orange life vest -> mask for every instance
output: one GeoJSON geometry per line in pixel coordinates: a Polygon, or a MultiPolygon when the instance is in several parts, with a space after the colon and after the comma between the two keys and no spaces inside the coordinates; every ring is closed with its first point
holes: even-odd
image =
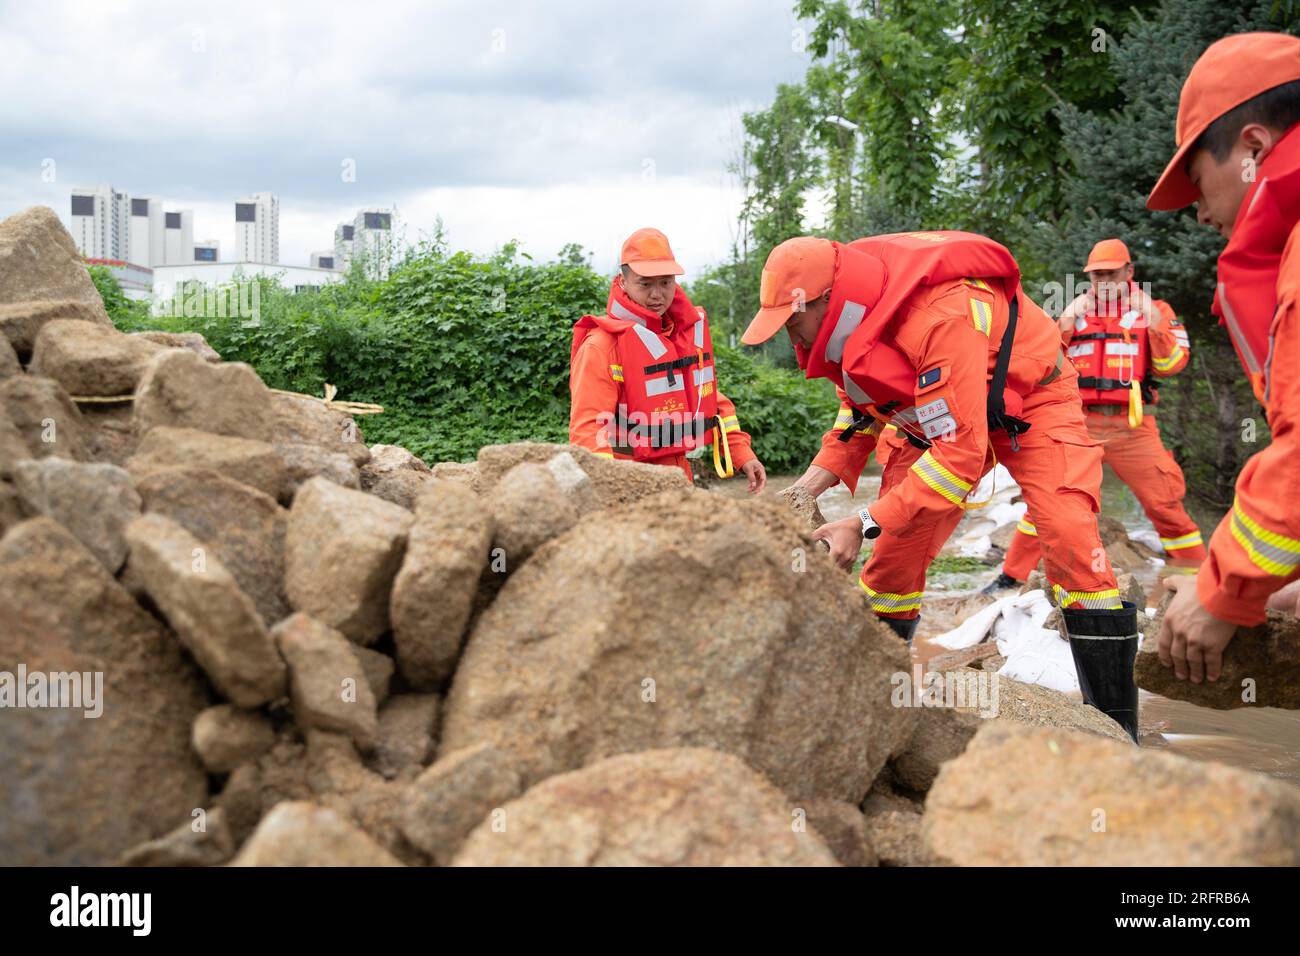
{"type": "Polygon", "coordinates": [[[575,324],[571,359],[592,329],[600,328],[614,336],[619,364],[611,370],[620,386],[620,401],[605,431],[610,449],[646,462],[679,455],[712,442],[717,420],[717,389],[710,331],[705,310],[694,307],[679,286],[664,318],[630,300],[616,278],[612,283],[605,315],[585,315],[575,324]]]}
{"type": "MultiPolygon", "coordinates": [[[[888,418],[918,443],[938,437],[927,429],[927,410],[914,408],[921,371],[890,341],[889,328],[899,307],[920,287],[962,278],[999,279],[1019,297],[1019,268],[1007,248],[987,237],[955,230],[885,235],[860,239],[846,245],[836,243],[836,261],[826,318],[811,349],[795,348],[800,364],[809,378],[824,377],[841,384],[855,408],[878,417],[888,418]]],[[[1005,416],[1021,430],[1028,426],[1014,418],[1022,404],[1021,394],[1005,387],[1006,375],[1003,364],[1003,393],[990,401],[990,424],[1014,432],[1012,425],[994,423],[994,413],[1005,416]]]]}
{"type": "MultiPolygon", "coordinates": [[[[1150,369],[1149,345],[1146,333],[1149,324],[1144,314],[1137,308],[1124,309],[1118,301],[1112,301],[1076,319],[1074,333],[1067,352],[1079,374],[1078,383],[1083,405],[1109,404],[1126,405],[1130,403],[1133,380],[1142,385],[1150,369]]],[[[1147,385],[1143,395],[1151,402],[1155,402],[1155,391],[1147,385]]],[[[1130,297],[1137,284],[1130,282],[1130,297]]]]}
{"type": "Polygon", "coordinates": [[[1300,220],[1300,123],[1290,128],[1256,170],[1256,180],[1245,194],[1229,241],[1218,259],[1218,281],[1213,310],[1227,329],[1258,400],[1268,409],[1268,371],[1272,358],[1272,325],[1278,306],[1277,285],[1282,253],[1292,231],[1300,220]]]}

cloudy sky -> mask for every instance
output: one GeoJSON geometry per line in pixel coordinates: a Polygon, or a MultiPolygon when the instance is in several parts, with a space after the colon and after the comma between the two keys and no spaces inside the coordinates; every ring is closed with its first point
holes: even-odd
{"type": "Polygon", "coordinates": [[[556,0],[544,3],[463,0],[329,3],[223,2],[215,4],[0,2],[0,217],[37,202],[51,205],[67,222],[71,187],[106,183],[134,195],[159,195],[167,208],[195,210],[195,239],[219,238],[225,252],[234,246],[233,201],[258,190],[270,190],[281,198],[281,261],[305,265],[311,252],[331,247],[334,226],[363,207],[394,206],[413,241],[441,214],[453,246],[486,253],[513,237],[533,256],[550,257],[567,241],[582,243],[602,269],[614,263],[621,238],[642,224],[665,229],[685,267],[693,272],[727,254],[740,197],[725,167],[737,148],[740,113],[769,103],[777,83],[801,79],[809,61],[794,41],[793,0],[663,0],[653,5],[556,0]]]}

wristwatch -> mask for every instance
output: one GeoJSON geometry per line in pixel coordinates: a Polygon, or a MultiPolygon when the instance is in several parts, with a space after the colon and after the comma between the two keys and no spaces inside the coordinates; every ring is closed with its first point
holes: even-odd
{"type": "Polygon", "coordinates": [[[867,508],[864,508],[857,512],[862,524],[862,535],[864,539],[869,540],[878,537],[881,533],[881,527],[875,522],[867,508]]]}

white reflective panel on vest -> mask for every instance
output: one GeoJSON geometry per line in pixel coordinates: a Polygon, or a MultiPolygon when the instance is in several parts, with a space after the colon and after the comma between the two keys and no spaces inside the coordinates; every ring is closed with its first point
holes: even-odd
{"type": "Polygon", "coordinates": [[[610,310],[611,314],[616,318],[637,323],[638,326],[644,327],[646,323],[644,319],[629,310],[618,301],[614,299],[610,310]]]}
{"type": "Polygon", "coordinates": [[[702,319],[695,324],[694,333],[694,344],[697,349],[702,349],[704,342],[704,320],[702,319]]]}
{"type": "Polygon", "coordinates": [[[860,324],[866,312],[866,307],[859,303],[846,301],[837,320],[835,327],[827,343],[824,354],[827,360],[836,364],[841,364],[844,349],[847,339],[860,324]]]}
{"type": "Polygon", "coordinates": [[[673,377],[673,382],[670,384],[666,375],[658,378],[647,379],[645,385],[647,395],[655,396],[678,391],[684,391],[685,383],[682,375],[678,374],[673,377]]]}
{"type": "Polygon", "coordinates": [[[1142,318],[1142,313],[1134,308],[1125,313],[1120,319],[1119,324],[1124,330],[1131,330],[1140,318],[1142,318]]]}
{"type": "Polygon", "coordinates": [[[861,407],[872,404],[871,397],[855,383],[847,373],[843,373],[842,379],[845,391],[848,396],[853,403],[861,407]]]}
{"type": "Polygon", "coordinates": [[[642,325],[636,325],[633,329],[653,359],[657,360],[668,351],[668,347],[659,336],[649,330],[642,325]]]}
{"type": "Polygon", "coordinates": [[[693,371],[694,384],[698,387],[703,384],[714,381],[714,370],[712,366],[701,369],[697,369],[693,371]]]}
{"type": "Polygon", "coordinates": [[[1226,286],[1223,282],[1218,282],[1218,292],[1220,307],[1231,337],[1250,372],[1257,375],[1261,369],[1260,361],[1253,351],[1241,328],[1240,324],[1230,303],[1226,286]]]}
{"type": "Polygon", "coordinates": [[[1082,332],[1088,327],[1088,320],[1084,317],[1080,316],[1076,318],[1074,325],[1076,332],[1082,332]]]}
{"type": "Polygon", "coordinates": [[[1069,357],[1074,358],[1095,353],[1095,342],[1088,342],[1076,345],[1071,345],[1068,350],[1069,357]]]}
{"type": "Polygon", "coordinates": [[[1106,354],[1112,355],[1131,356],[1137,356],[1139,353],[1139,345],[1136,343],[1127,343],[1120,341],[1108,341],[1106,344],[1106,354]]]}

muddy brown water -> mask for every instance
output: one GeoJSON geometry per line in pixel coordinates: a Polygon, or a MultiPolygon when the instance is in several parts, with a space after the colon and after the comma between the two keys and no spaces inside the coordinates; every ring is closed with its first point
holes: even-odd
{"type": "MultiPolygon", "coordinates": [[[[1215,761],[1260,772],[1300,787],[1300,713],[1272,708],[1242,708],[1231,711],[1219,711],[1141,691],[1142,745],[1176,753],[1194,759],[1215,761]]],[[[926,639],[959,624],[972,609],[986,602],[975,598],[976,591],[997,574],[998,566],[992,563],[984,570],[973,574],[941,576],[942,580],[927,582],[927,594],[945,593],[954,599],[969,594],[971,602],[954,601],[953,613],[932,616],[928,622],[923,608],[923,626],[913,648],[913,657],[922,663],[942,650],[926,639]]],[[[842,518],[876,497],[880,482],[879,469],[873,465],[861,480],[856,499],[840,484],[819,497],[819,507],[828,521],[842,518]]],[[[1107,468],[1102,488],[1103,512],[1119,519],[1133,532],[1151,527],[1130,491],[1107,468]]],[[[709,489],[731,497],[746,497],[744,479],[715,483],[709,489]]],[[[771,475],[764,495],[773,495],[794,482],[796,475],[771,475]]],[[[1216,516],[1192,511],[1208,542],[1216,516]]],[[[1152,594],[1157,585],[1158,568],[1137,571],[1137,575],[1152,594]]],[[[960,525],[953,538],[963,531],[960,525]]]]}

